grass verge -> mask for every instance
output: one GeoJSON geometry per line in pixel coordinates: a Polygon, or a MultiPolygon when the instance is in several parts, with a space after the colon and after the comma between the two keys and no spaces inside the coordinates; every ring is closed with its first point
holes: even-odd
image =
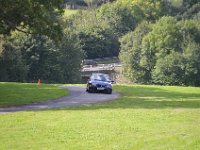
{"type": "Polygon", "coordinates": [[[77,107],[69,107],[49,110],[20,112],[8,114],[0,115],[0,149],[14,149],[18,150],[29,149],[49,149],[90,150],[138,150],[142,149],[147,150],[163,150],[170,149],[182,150],[189,149],[196,150],[200,149],[200,116],[200,88],[186,87],[152,86],[128,85],[117,85],[113,88],[123,94],[122,97],[117,100],[110,102],[92,105],[88,105],[77,107]]]}
{"type": "Polygon", "coordinates": [[[9,106],[26,104],[28,103],[46,101],[52,99],[58,98],[64,96],[68,94],[68,91],[65,89],[58,88],[59,85],[47,84],[40,84],[40,87],[37,86],[37,84],[29,83],[16,83],[0,82],[0,107],[4,107],[9,106]]]}
{"type": "Polygon", "coordinates": [[[64,17],[68,17],[77,13],[78,11],[79,10],[68,9],[64,9],[64,17]]]}

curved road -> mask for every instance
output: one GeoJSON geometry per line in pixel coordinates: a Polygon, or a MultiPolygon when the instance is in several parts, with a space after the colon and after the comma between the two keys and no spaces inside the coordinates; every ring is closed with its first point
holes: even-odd
{"type": "Polygon", "coordinates": [[[35,103],[25,105],[21,106],[9,107],[4,108],[0,108],[0,114],[11,112],[23,111],[30,110],[41,110],[46,109],[63,107],[68,106],[77,106],[87,104],[98,103],[115,99],[119,97],[121,95],[118,93],[114,92],[111,94],[106,94],[92,93],[88,93],[85,91],[85,87],[75,86],[62,86],[62,88],[65,88],[69,90],[70,92],[71,93],[67,96],[53,100],[45,102],[35,103]]]}

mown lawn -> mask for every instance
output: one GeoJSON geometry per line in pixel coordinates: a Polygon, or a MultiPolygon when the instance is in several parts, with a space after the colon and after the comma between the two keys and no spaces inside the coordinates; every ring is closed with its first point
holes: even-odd
{"type": "Polygon", "coordinates": [[[40,87],[37,86],[37,84],[32,83],[15,83],[9,82],[11,83],[5,82],[0,82],[0,107],[4,107],[8,106],[25,104],[35,102],[39,102],[49,100],[49,99],[53,99],[64,96],[68,94],[68,91],[64,89],[58,88],[58,85],[48,84],[40,84],[40,87]]]}
{"type": "Polygon", "coordinates": [[[75,14],[79,11],[78,10],[68,9],[64,9],[64,16],[67,17],[75,14]]]}
{"type": "Polygon", "coordinates": [[[115,85],[115,90],[122,93],[122,97],[117,100],[110,102],[93,105],[89,105],[77,107],[68,107],[60,109],[56,109],[39,111],[34,111],[20,112],[0,115],[0,149],[15,149],[19,150],[32,149],[48,149],[91,150],[138,150],[142,149],[147,150],[200,150],[200,88],[186,87],[152,86],[132,85],[133,86],[123,85],[115,85]]]}

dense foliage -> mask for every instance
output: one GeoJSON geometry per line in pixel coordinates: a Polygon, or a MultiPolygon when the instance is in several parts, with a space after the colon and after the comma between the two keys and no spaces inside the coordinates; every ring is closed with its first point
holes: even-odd
{"type": "Polygon", "coordinates": [[[41,35],[33,36],[26,36],[21,33],[15,32],[12,36],[7,38],[3,45],[3,50],[0,59],[0,81],[27,81],[31,82],[36,81],[41,78],[42,82],[59,83],[72,83],[80,81],[80,65],[83,58],[83,52],[76,35],[71,33],[66,33],[63,37],[60,46],[56,46],[50,39],[45,36],[39,36],[41,35]]]}
{"type": "Polygon", "coordinates": [[[63,11],[61,6],[62,2],[62,0],[50,0],[46,1],[36,0],[0,0],[0,34],[9,34],[14,30],[19,30],[23,32],[26,32],[34,34],[42,34],[46,35],[55,40],[60,40],[62,34],[61,32],[61,28],[58,22],[57,16],[61,15],[63,11]]]}
{"type": "Polygon", "coordinates": [[[73,16],[70,18],[65,18],[65,24],[68,28],[69,30],[73,30],[78,34],[85,53],[86,58],[97,58],[113,56],[118,56],[120,46],[119,45],[119,40],[118,42],[119,37],[135,28],[136,24],[136,20],[132,13],[126,6],[120,5],[118,3],[114,3],[112,4],[108,3],[99,8],[95,10],[81,11],[77,14],[73,16]]]}
{"type": "Polygon", "coordinates": [[[200,74],[200,30],[199,21],[189,20],[177,21],[177,19],[173,17],[163,17],[154,24],[149,25],[145,23],[140,24],[134,31],[128,34],[121,39],[121,47],[122,47],[120,56],[124,66],[123,70],[125,75],[127,76],[135,82],[152,83],[164,84],[175,85],[188,85],[199,86],[200,82],[199,78],[200,74]]]}
{"type": "Polygon", "coordinates": [[[150,83],[176,85],[189,85],[200,86],[200,60],[200,5],[199,0],[119,0],[65,0],[64,3],[73,7],[74,5],[85,6],[72,15],[66,15],[58,17],[62,11],[60,8],[66,5],[60,5],[60,1],[49,0],[48,2],[23,0],[15,2],[11,8],[10,1],[2,1],[0,8],[3,12],[0,16],[1,20],[0,27],[1,32],[0,41],[0,81],[32,81],[40,78],[48,82],[77,82],[80,78],[81,61],[85,58],[89,59],[114,56],[119,56],[123,65],[123,74],[129,78],[134,82],[141,83],[150,83]],[[19,31],[30,34],[24,34],[17,32],[19,31]]]}

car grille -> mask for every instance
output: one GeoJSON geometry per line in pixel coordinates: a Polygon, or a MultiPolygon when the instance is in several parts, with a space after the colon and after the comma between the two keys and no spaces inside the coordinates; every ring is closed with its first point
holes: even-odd
{"type": "Polygon", "coordinates": [[[97,86],[96,84],[97,88],[105,87],[105,85],[97,84],[97,86]]]}

